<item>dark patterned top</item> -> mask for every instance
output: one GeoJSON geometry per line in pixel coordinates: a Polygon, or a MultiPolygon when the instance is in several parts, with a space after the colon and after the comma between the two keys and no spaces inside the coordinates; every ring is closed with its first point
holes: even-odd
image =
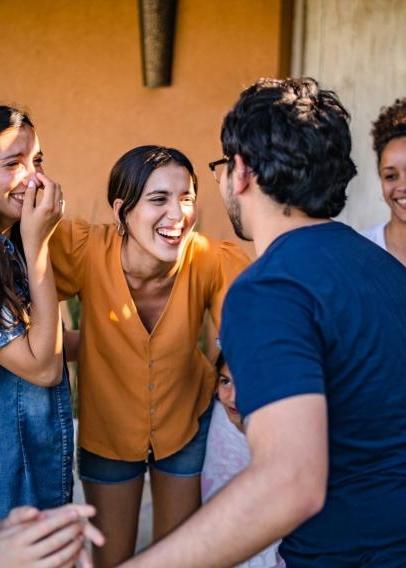
{"type": "MultiPolygon", "coordinates": [[[[9,255],[14,272],[15,282],[17,293],[27,310],[29,309],[29,290],[27,274],[25,263],[20,253],[11,240],[0,234],[0,246],[2,246],[5,253],[9,255]]],[[[26,324],[16,319],[8,308],[4,305],[0,307],[3,322],[7,323],[0,326],[0,348],[10,343],[11,341],[20,336],[26,331],[26,324]]]]}

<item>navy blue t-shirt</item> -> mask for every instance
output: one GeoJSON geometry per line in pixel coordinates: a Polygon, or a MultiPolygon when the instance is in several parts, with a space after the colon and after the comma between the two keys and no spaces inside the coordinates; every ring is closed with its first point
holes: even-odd
{"type": "Polygon", "coordinates": [[[336,221],[288,231],[272,243],[263,255],[238,277],[228,293],[223,310],[221,344],[236,383],[238,408],[244,417],[261,407],[289,396],[310,393],[324,393],[328,407],[329,471],[327,499],[323,510],[284,539],[281,552],[289,567],[336,568],[370,566],[388,568],[406,566],[406,270],[396,259],[345,225],[336,221]]]}

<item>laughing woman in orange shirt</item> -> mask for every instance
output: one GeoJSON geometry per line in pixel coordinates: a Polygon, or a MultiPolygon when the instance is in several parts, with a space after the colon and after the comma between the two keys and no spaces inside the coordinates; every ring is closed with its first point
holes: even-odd
{"type": "Polygon", "coordinates": [[[115,225],[90,225],[84,222],[62,222],[50,245],[58,290],[63,299],[78,293],[82,303],[82,321],[79,372],[80,473],[88,502],[96,506],[98,513],[96,523],[106,537],[106,547],[94,552],[96,567],[110,567],[133,556],[145,470],[150,469],[154,511],[154,539],[160,539],[200,506],[200,479],[215,380],[214,370],[198,347],[198,338],[205,311],[209,311],[217,328],[223,299],[232,280],[248,264],[248,259],[235,245],[210,239],[195,232],[197,179],[190,161],[178,150],[154,146],[144,146],[133,149],[120,158],[111,172],[107,197],[114,213],[115,225]]]}

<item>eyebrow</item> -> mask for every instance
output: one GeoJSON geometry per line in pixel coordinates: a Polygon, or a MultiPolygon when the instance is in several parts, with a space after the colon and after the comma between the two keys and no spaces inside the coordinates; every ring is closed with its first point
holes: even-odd
{"type": "Polygon", "coordinates": [[[18,153],[14,154],[10,154],[5,156],[6,157],[0,158],[1,161],[4,161],[15,158],[18,158],[22,156],[22,153],[18,153]]]}
{"type": "Polygon", "coordinates": [[[232,377],[223,373],[219,373],[218,376],[220,378],[224,378],[228,380],[232,383],[234,382],[232,377]]]}
{"type": "Polygon", "coordinates": [[[161,189],[162,190],[157,189],[156,190],[152,190],[146,193],[147,196],[158,194],[156,195],[165,195],[169,193],[169,192],[170,191],[161,189]]]}
{"type": "MultiPolygon", "coordinates": [[[[145,194],[146,196],[159,195],[167,195],[171,193],[171,190],[161,189],[155,189],[150,191],[145,194]]],[[[188,190],[184,192],[180,195],[186,195],[188,194],[193,195],[196,193],[193,191],[188,190]]]]}

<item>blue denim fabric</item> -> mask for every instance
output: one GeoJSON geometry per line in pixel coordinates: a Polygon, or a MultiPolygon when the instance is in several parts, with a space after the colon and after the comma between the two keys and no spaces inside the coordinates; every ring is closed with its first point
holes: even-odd
{"type": "MultiPolygon", "coordinates": [[[[45,388],[32,384],[0,366],[0,518],[5,517],[13,506],[32,505],[42,509],[62,505],[70,500],[72,487],[73,427],[68,376],[65,366],[62,382],[55,387],[45,388]]],[[[6,328],[0,328],[0,348],[25,332],[25,325],[18,323],[6,328]]],[[[14,253],[14,249],[8,248],[9,253],[14,253]]]]}
{"type": "Polygon", "coordinates": [[[43,508],[58,506],[70,501],[72,482],[73,430],[68,379],[66,372],[60,385],[49,388],[40,387],[27,382],[0,366],[0,399],[1,403],[0,424],[0,518],[6,516],[11,508],[20,505],[31,505],[43,508]]]}

